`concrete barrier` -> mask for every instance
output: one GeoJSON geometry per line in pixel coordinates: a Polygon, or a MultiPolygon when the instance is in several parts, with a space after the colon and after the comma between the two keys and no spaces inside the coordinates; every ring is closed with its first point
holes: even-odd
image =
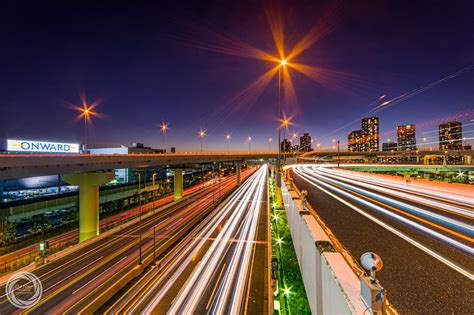
{"type": "Polygon", "coordinates": [[[336,252],[330,238],[314,217],[303,207],[298,195],[294,192],[288,191],[287,184],[282,182],[282,193],[293,242],[312,314],[363,314],[366,308],[360,296],[360,279],[341,254],[336,252]]]}

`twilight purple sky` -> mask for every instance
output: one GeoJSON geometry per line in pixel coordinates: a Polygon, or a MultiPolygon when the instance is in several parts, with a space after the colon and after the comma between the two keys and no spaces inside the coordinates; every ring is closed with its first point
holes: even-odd
{"type": "MultiPolygon", "coordinates": [[[[135,141],[160,148],[162,141],[158,126],[163,120],[171,124],[166,146],[176,146],[178,151],[200,150],[197,132],[201,127],[208,131],[203,150],[222,150],[226,148],[225,133],[231,132],[231,150],[248,150],[247,137],[252,136],[252,150],[269,150],[268,137],[276,138],[277,79],[272,79],[255,102],[232,102],[233,97],[274,65],[269,62],[206,50],[199,47],[205,44],[219,47],[223,44],[214,33],[236,38],[273,55],[278,56],[266,18],[263,2],[255,0],[229,1],[6,1],[0,3],[0,67],[2,74],[0,81],[0,138],[16,138],[65,142],[81,142],[83,138],[82,124],[74,121],[76,113],[67,107],[69,103],[80,104],[80,94],[85,94],[89,103],[101,99],[97,111],[105,115],[104,119],[94,119],[89,138],[89,146],[127,145],[135,141]]],[[[363,116],[375,106],[373,102],[383,94],[390,98],[424,86],[474,64],[474,1],[433,1],[342,1],[329,23],[335,28],[315,44],[295,58],[295,62],[322,67],[341,74],[330,80],[325,77],[316,82],[295,71],[290,70],[298,102],[297,106],[282,105],[285,113],[294,117],[290,132],[309,132],[324,147],[330,147],[333,137],[345,144],[348,131],[360,128],[360,122],[346,125],[363,116]]],[[[459,118],[465,123],[474,118],[474,69],[398,104],[393,105],[378,113],[381,123],[381,140],[394,139],[397,124],[414,123],[418,125],[418,137],[423,137],[423,132],[437,129],[437,123],[449,118],[459,118]]],[[[335,1],[282,1],[286,46],[288,50],[314,26],[335,4],[335,1]]],[[[472,125],[465,130],[474,130],[472,125]]]]}

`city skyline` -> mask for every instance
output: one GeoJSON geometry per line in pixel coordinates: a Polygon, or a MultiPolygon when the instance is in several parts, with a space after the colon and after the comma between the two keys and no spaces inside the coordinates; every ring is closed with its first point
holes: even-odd
{"type": "MultiPolygon", "coordinates": [[[[254,104],[248,104],[230,116],[220,108],[244,87],[241,81],[250,82],[269,67],[265,62],[256,62],[202,49],[200,38],[209,36],[213,45],[222,45],[209,34],[231,34],[245,43],[261,43],[258,49],[277,55],[264,11],[265,2],[252,5],[245,3],[232,5],[235,12],[248,11],[244,21],[228,16],[225,9],[211,1],[198,10],[193,4],[166,4],[156,18],[146,11],[156,9],[152,4],[128,10],[120,6],[108,14],[103,14],[107,6],[88,4],[77,8],[70,19],[66,13],[67,7],[57,4],[54,13],[39,7],[11,3],[3,13],[14,12],[28,21],[21,24],[7,15],[2,20],[11,32],[3,37],[3,42],[15,44],[0,53],[2,67],[8,75],[2,78],[3,97],[0,137],[71,142],[83,142],[82,124],[74,122],[75,113],[68,109],[69,104],[80,105],[82,95],[89,103],[100,102],[95,110],[103,115],[103,119],[93,119],[89,142],[96,147],[127,145],[137,141],[156,148],[162,147],[161,122],[170,124],[165,143],[182,151],[199,151],[200,141],[196,133],[200,130],[207,130],[203,145],[205,151],[242,150],[248,150],[248,137],[252,136],[252,150],[265,151],[269,149],[268,138],[276,135],[276,79],[272,80],[254,104]],[[197,38],[195,43],[179,39],[191,31],[197,38]],[[131,26],[117,25],[113,22],[126,17],[132,21],[131,26]],[[84,25],[80,21],[81,14],[90,14],[89,24],[84,25]],[[207,19],[219,27],[215,30],[207,24],[207,19]],[[7,62],[15,56],[22,64],[7,62]],[[245,31],[248,27],[255,31],[252,36],[245,31]],[[226,133],[232,133],[232,138],[226,142],[226,133]],[[33,25],[39,30],[30,36],[33,25]],[[50,23],[54,14],[56,23],[50,23]]],[[[366,115],[374,101],[383,96],[393,98],[438,80],[471,64],[472,49],[464,44],[469,41],[470,34],[451,30],[468,28],[468,18],[457,13],[466,11],[462,2],[445,7],[437,7],[426,14],[424,4],[410,5],[410,12],[404,9],[408,3],[393,8],[384,2],[373,5],[362,3],[356,8],[351,3],[333,7],[317,3],[304,10],[296,4],[282,2],[281,7],[292,11],[293,17],[319,16],[316,22],[327,16],[335,19],[326,25],[329,30],[316,44],[308,48],[301,60],[340,73],[339,77],[317,84],[297,73],[293,78],[299,107],[289,108],[283,103],[283,113],[293,118],[290,132],[308,132],[321,143],[321,148],[332,148],[332,139],[341,139],[341,145],[358,123],[349,123],[366,115]],[[385,21],[364,20],[350,11],[355,9],[381,14],[390,12],[385,21]],[[398,33],[387,42],[386,35],[394,29],[392,24],[403,11],[405,24],[397,25],[398,33]],[[356,46],[350,36],[354,31],[359,34],[360,44],[356,46]],[[371,43],[374,52],[364,56],[366,43],[371,43]],[[351,58],[345,55],[348,46],[353,50],[351,58]],[[421,37],[425,47],[418,47],[417,42],[421,37]],[[377,21],[378,31],[369,29],[377,21]],[[440,47],[438,35],[443,38],[444,45],[440,47]],[[455,22],[448,18],[456,14],[455,22]],[[462,45],[465,49],[450,49],[462,45]],[[416,21],[416,29],[409,28],[416,21]],[[440,65],[439,59],[448,60],[440,65]]],[[[474,72],[467,72],[419,95],[377,113],[380,118],[380,141],[397,136],[394,126],[409,122],[418,125],[417,133],[434,130],[442,121],[459,120],[465,123],[474,117],[472,106],[474,72]]],[[[298,23],[296,18],[283,17],[289,48],[294,40],[291,35],[294,31],[305,34],[315,25],[298,23]]],[[[277,150],[276,140],[271,146],[277,150]]]]}

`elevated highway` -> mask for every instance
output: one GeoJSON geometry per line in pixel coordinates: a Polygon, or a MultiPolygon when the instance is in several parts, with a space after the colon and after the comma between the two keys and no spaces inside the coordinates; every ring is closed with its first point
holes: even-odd
{"type": "Polygon", "coordinates": [[[359,162],[364,161],[369,163],[373,163],[379,161],[388,162],[392,162],[402,161],[406,163],[409,160],[413,161],[417,164],[436,164],[441,162],[444,164],[448,164],[448,160],[456,159],[461,160],[463,164],[472,165],[473,159],[474,151],[470,150],[452,150],[448,151],[430,150],[419,150],[405,151],[385,151],[363,152],[358,152],[330,150],[321,151],[319,150],[315,150],[298,155],[298,160],[309,163],[311,162],[326,161],[335,161],[338,159],[342,162],[357,161],[359,162]]]}
{"type": "MultiPolygon", "coordinates": [[[[39,154],[10,154],[0,155],[0,180],[38,176],[77,173],[104,171],[126,168],[142,168],[164,166],[175,168],[182,167],[186,165],[201,164],[217,162],[227,162],[275,158],[278,152],[183,152],[185,153],[165,154],[69,154],[65,155],[39,154]]],[[[292,156],[295,154],[288,154],[287,155],[292,156]]]]}
{"type": "Polygon", "coordinates": [[[38,176],[62,174],[65,181],[79,187],[79,229],[81,242],[94,237],[99,234],[99,224],[98,220],[99,206],[99,186],[108,182],[114,178],[113,170],[126,168],[143,169],[150,167],[171,167],[174,172],[174,197],[175,201],[182,199],[183,185],[183,171],[186,166],[219,162],[234,162],[236,166],[236,183],[239,187],[241,183],[241,167],[242,161],[275,158],[278,153],[274,152],[222,152],[202,153],[187,152],[175,154],[74,154],[69,155],[35,154],[26,155],[22,154],[12,154],[0,155],[0,180],[38,176]]]}

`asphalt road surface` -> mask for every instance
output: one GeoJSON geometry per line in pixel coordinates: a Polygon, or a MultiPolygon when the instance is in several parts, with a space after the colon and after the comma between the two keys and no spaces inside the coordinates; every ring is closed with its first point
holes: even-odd
{"type": "Polygon", "coordinates": [[[384,263],[383,269],[376,275],[386,290],[390,301],[401,314],[474,314],[473,293],[473,269],[474,265],[472,244],[473,238],[472,222],[474,207],[473,194],[469,195],[454,194],[437,189],[419,188],[374,178],[364,174],[317,166],[294,166],[293,180],[298,189],[308,191],[308,201],[322,219],[352,256],[357,260],[365,252],[371,251],[380,255],[384,263]]]}
{"type": "MultiPolygon", "coordinates": [[[[143,257],[153,254],[153,237],[155,236],[157,249],[171,245],[169,241],[178,233],[191,228],[206,210],[216,201],[218,196],[224,194],[235,187],[236,176],[232,176],[223,181],[207,187],[178,202],[157,209],[156,213],[142,220],[141,225],[137,223],[119,230],[115,233],[104,237],[97,242],[86,246],[66,256],[36,269],[33,273],[40,278],[43,288],[43,294],[41,300],[30,308],[22,310],[14,307],[6,298],[4,286],[0,287],[0,314],[31,313],[35,314],[54,313],[63,313],[76,314],[97,297],[101,292],[119,279],[138,264],[139,254],[139,234],[141,229],[142,239],[142,249],[143,257]]],[[[253,170],[243,171],[243,177],[248,176],[253,170]]]]}
{"type": "Polygon", "coordinates": [[[191,235],[173,249],[162,261],[116,301],[106,312],[111,313],[198,314],[215,313],[219,314],[242,313],[261,314],[266,312],[268,300],[266,283],[268,246],[266,227],[267,196],[266,191],[267,167],[265,164],[196,228],[191,235]]]}

